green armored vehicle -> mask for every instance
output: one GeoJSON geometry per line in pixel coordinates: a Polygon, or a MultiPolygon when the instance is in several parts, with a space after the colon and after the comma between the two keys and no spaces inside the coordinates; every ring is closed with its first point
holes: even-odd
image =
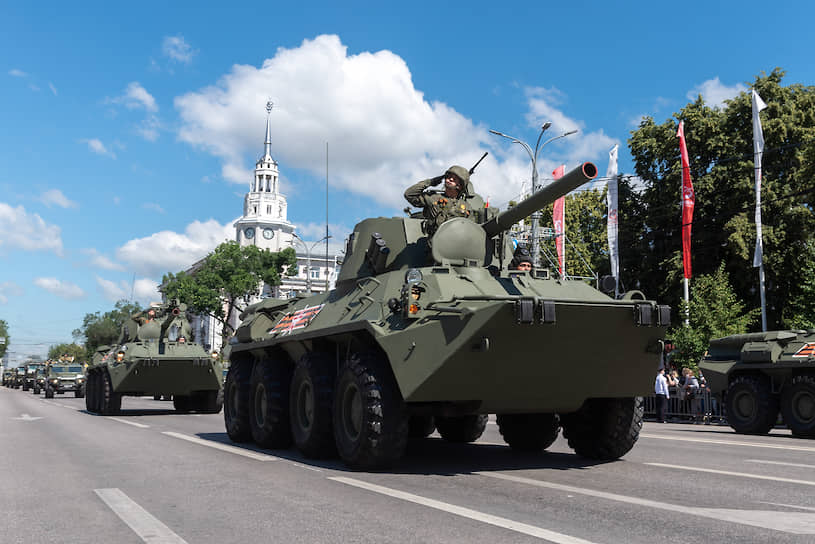
{"type": "Polygon", "coordinates": [[[32,387],[33,394],[38,395],[45,389],[46,375],[46,371],[49,363],[50,362],[46,361],[42,368],[37,370],[35,380],[32,387]]]}
{"type": "Polygon", "coordinates": [[[22,367],[15,367],[15,374],[13,378],[10,386],[15,389],[20,388],[24,384],[25,380],[26,373],[26,369],[23,365],[22,367]]]}
{"type": "Polygon", "coordinates": [[[11,387],[15,374],[14,369],[8,368],[4,368],[3,371],[2,383],[4,387],[11,387]]]}
{"type": "Polygon", "coordinates": [[[62,394],[68,391],[73,391],[76,398],[81,398],[85,396],[85,377],[83,365],[75,362],[73,357],[62,357],[45,368],[45,384],[44,389],[46,398],[53,398],[55,393],[62,394]]]}
{"type": "Polygon", "coordinates": [[[617,301],[582,281],[550,276],[547,270],[510,270],[513,249],[508,227],[596,176],[596,166],[586,163],[505,212],[482,206],[468,206],[475,211],[443,221],[430,237],[419,217],[363,219],[347,240],[345,258],[334,290],[306,298],[266,299],[246,309],[229,349],[230,366],[225,385],[224,417],[227,433],[234,442],[254,441],[262,447],[283,448],[293,443],[308,457],[339,456],[350,467],[363,469],[391,464],[403,455],[408,436],[426,436],[436,428],[447,441],[472,442],[482,434],[489,413],[495,413],[502,438],[515,450],[542,451],[554,442],[562,426],[569,445],[583,457],[614,460],[629,451],[639,436],[643,414],[642,395],[651,394],[663,336],[670,319],[670,308],[633,295],[617,301]]]}
{"type": "Polygon", "coordinates": [[[86,408],[91,413],[112,414],[120,412],[122,396],[172,395],[175,409],[180,412],[196,411],[207,413],[219,413],[222,406],[222,364],[200,345],[191,341],[191,328],[186,316],[186,305],[174,301],[132,316],[123,325],[119,340],[115,346],[100,346],[87,369],[86,408]]]}
{"type": "Polygon", "coordinates": [[[748,434],[767,434],[778,421],[779,407],[785,424],[798,437],[815,438],[815,330],[787,330],[735,335],[711,340],[707,356],[699,364],[712,393],[723,399],[728,423],[736,432],[748,434]]]}
{"type": "MultiPolygon", "coordinates": [[[[35,389],[37,382],[37,377],[42,375],[44,367],[44,363],[30,363],[25,366],[25,375],[22,385],[22,390],[27,391],[35,389]]],[[[35,391],[35,393],[39,393],[39,391],[35,391]]]]}

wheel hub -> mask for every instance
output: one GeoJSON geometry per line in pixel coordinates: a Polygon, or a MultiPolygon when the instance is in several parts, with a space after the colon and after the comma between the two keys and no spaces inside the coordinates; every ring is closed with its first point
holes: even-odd
{"type": "Polygon", "coordinates": [[[792,407],[796,416],[801,422],[810,423],[815,419],[815,398],[809,391],[800,391],[792,398],[792,407]]]}
{"type": "Polygon", "coordinates": [[[255,422],[259,428],[263,428],[265,423],[265,418],[267,407],[267,398],[265,386],[260,382],[255,389],[254,406],[255,422]]]}
{"type": "Polygon", "coordinates": [[[358,388],[354,384],[350,384],[343,390],[341,418],[342,428],[347,437],[352,441],[356,441],[359,437],[362,427],[362,399],[358,388]]]}
{"type": "Polygon", "coordinates": [[[739,417],[745,419],[751,419],[755,413],[756,409],[756,405],[755,400],[752,395],[745,393],[740,393],[734,400],[733,404],[739,417]]]}
{"type": "Polygon", "coordinates": [[[310,383],[306,382],[301,383],[297,393],[297,412],[296,417],[300,427],[303,429],[309,429],[313,423],[314,413],[314,397],[313,390],[310,383]]]}

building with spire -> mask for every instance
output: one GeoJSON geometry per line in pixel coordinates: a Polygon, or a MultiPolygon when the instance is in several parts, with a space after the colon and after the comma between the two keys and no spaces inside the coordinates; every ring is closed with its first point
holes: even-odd
{"type": "MultiPolygon", "coordinates": [[[[280,181],[278,164],[271,154],[271,113],[274,105],[270,101],[266,105],[267,114],[264,153],[256,162],[253,179],[244,198],[243,215],[234,222],[236,241],[242,246],[254,245],[261,249],[277,252],[290,247],[295,248],[297,255],[297,270],[293,276],[283,275],[281,286],[264,285],[259,296],[247,297],[247,304],[257,302],[263,298],[291,298],[300,293],[320,293],[333,288],[339,271],[342,254],[342,240],[332,240],[327,249],[326,238],[316,241],[306,241],[296,234],[296,226],[287,220],[287,204],[285,196],[280,193],[280,181]]],[[[220,350],[222,325],[210,316],[198,316],[192,320],[195,337],[208,349],[220,350]]],[[[229,317],[231,323],[235,328],[239,323],[238,314],[229,317]]],[[[200,266],[200,261],[192,266],[187,272],[192,273],[200,266]]]]}

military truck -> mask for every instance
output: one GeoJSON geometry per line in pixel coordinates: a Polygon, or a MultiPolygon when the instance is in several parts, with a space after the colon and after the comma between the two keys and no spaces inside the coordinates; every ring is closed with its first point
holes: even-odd
{"type": "Polygon", "coordinates": [[[175,409],[180,412],[196,411],[206,413],[219,413],[223,402],[221,382],[222,364],[199,344],[192,341],[191,327],[186,316],[186,305],[171,301],[134,315],[123,324],[119,339],[115,346],[100,346],[87,369],[86,406],[89,412],[101,414],[114,414],[120,412],[122,396],[137,396],[172,395],[175,409]]]}
{"type": "Polygon", "coordinates": [[[33,394],[38,395],[45,389],[45,385],[46,377],[45,371],[49,363],[46,361],[45,365],[41,368],[37,370],[35,380],[32,389],[33,394]]]}
{"type": "Polygon", "coordinates": [[[75,362],[73,357],[62,357],[57,361],[53,362],[45,367],[45,384],[44,389],[46,398],[53,398],[55,393],[62,394],[68,391],[73,391],[76,398],[83,398],[85,395],[85,377],[83,365],[75,362]]]}
{"type": "Polygon", "coordinates": [[[20,367],[19,366],[14,369],[15,370],[15,374],[11,382],[10,386],[15,389],[19,388],[25,383],[25,378],[26,370],[24,366],[20,367]]]}
{"type": "Polygon", "coordinates": [[[25,366],[25,377],[22,386],[22,391],[28,391],[34,389],[38,375],[42,375],[42,371],[44,367],[44,363],[30,363],[25,366]]]}
{"type": "Polygon", "coordinates": [[[11,387],[14,377],[15,373],[14,369],[10,368],[3,367],[2,383],[4,387],[11,387]]]}
{"type": "Polygon", "coordinates": [[[777,424],[780,409],[785,425],[798,437],[815,438],[815,329],[808,330],[786,330],[734,335],[711,340],[708,353],[699,365],[713,394],[722,399],[728,423],[736,432],[746,434],[766,434],[777,424]]]}
{"type": "Polygon", "coordinates": [[[542,451],[554,442],[562,428],[570,446],[580,455],[596,459],[615,459],[627,453],[638,439],[643,413],[642,395],[651,393],[663,336],[670,319],[670,309],[633,292],[618,301],[582,281],[553,276],[547,269],[509,270],[513,249],[509,227],[596,176],[596,166],[587,162],[504,213],[482,207],[469,217],[449,218],[429,237],[420,217],[370,218],[358,223],[347,240],[345,256],[334,290],[308,297],[283,300],[269,298],[247,308],[229,348],[230,365],[225,384],[224,419],[229,438],[236,442],[252,441],[265,448],[297,447],[307,457],[339,456],[350,468],[364,469],[387,466],[402,457],[409,436],[425,436],[437,428],[443,440],[471,443],[483,433],[489,413],[495,413],[502,436],[514,451],[542,451]]]}

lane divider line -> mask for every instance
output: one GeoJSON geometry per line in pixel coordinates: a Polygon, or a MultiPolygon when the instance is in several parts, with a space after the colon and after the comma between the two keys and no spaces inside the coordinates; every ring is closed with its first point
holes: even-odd
{"type": "Polygon", "coordinates": [[[126,524],[145,542],[152,544],[187,544],[187,542],[175,533],[168,527],[131,499],[118,488],[109,488],[105,489],[93,489],[97,496],[126,524]]]}
{"type": "Polygon", "coordinates": [[[773,461],[767,460],[762,460],[748,459],[743,462],[765,464],[772,465],[787,466],[805,468],[815,468],[815,465],[808,464],[794,463],[773,461]]]}
{"type": "Polygon", "coordinates": [[[150,426],[148,425],[136,422],[118,418],[114,417],[107,417],[107,419],[134,426],[140,428],[149,428],[150,426]]]}
{"type": "Polygon", "coordinates": [[[242,456],[260,461],[275,461],[279,459],[274,456],[216,442],[180,433],[165,430],[162,434],[197,444],[242,456]]]}
{"type": "Polygon", "coordinates": [[[658,435],[647,433],[641,433],[639,438],[644,438],[681,441],[723,445],[753,447],[796,451],[815,452],[815,447],[798,446],[787,444],[782,445],[777,444],[742,442],[727,440],[722,440],[685,437],[677,437],[662,435],[658,435]]]}
{"type": "Polygon", "coordinates": [[[341,483],[435,509],[459,516],[549,541],[558,544],[591,544],[591,541],[559,533],[539,527],[488,514],[467,508],[436,500],[346,477],[329,477],[328,479],[341,483]]]}
{"type": "Polygon", "coordinates": [[[712,469],[708,469],[696,467],[692,467],[659,463],[643,463],[643,464],[657,467],[699,472],[754,479],[774,481],[788,483],[792,483],[811,486],[815,486],[815,481],[769,476],[745,473],[712,469]]]}

